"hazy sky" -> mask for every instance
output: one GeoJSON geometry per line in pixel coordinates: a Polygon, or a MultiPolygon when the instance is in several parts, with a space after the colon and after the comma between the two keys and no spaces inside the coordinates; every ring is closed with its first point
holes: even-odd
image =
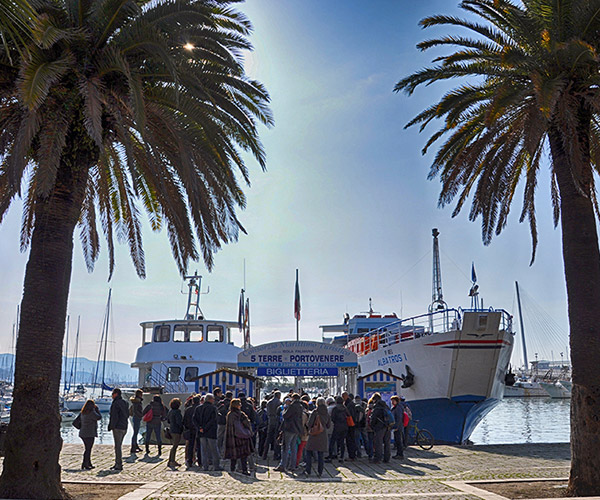
{"type": "MultiPolygon", "coordinates": [[[[319,324],[339,322],[346,311],[352,315],[367,309],[370,296],[376,310],[409,316],[425,313],[431,298],[431,228],[439,227],[444,295],[449,305],[467,307],[471,261],[475,261],[484,304],[514,311],[514,280],[518,280],[527,293],[559,324],[566,336],[567,327],[565,290],[559,231],[552,228],[548,169],[541,174],[537,198],[540,239],[537,261],[529,268],[531,245],[528,225],[517,223],[521,208],[518,196],[506,231],[487,248],[481,242],[480,222],[468,222],[468,209],[452,220],[452,208],[438,209],[439,180],[427,181],[430,158],[420,154],[428,135],[402,128],[416,113],[439,98],[452,83],[420,89],[412,98],[391,92],[397,80],[427,64],[437,52],[419,53],[415,44],[437,32],[419,29],[417,21],[429,14],[457,12],[456,1],[411,2],[404,0],[341,1],[250,0],[239,6],[250,18],[255,28],[251,39],[256,49],[246,61],[249,74],[265,83],[271,94],[276,127],[260,132],[267,154],[267,173],[248,157],[252,181],[246,210],[239,217],[249,233],[217,254],[212,274],[201,264],[189,266],[204,276],[202,308],[208,318],[236,320],[239,292],[243,284],[243,263],[246,258],[246,286],[251,302],[251,334],[253,344],[296,337],[293,305],[295,268],[299,268],[302,306],[301,338],[320,339],[319,324]]],[[[145,231],[147,280],[137,279],[125,246],[118,248],[115,277],[108,283],[105,245],[94,274],[87,274],[78,240],[76,246],[69,306],[73,326],[81,314],[81,354],[94,359],[108,288],[113,287],[114,323],[113,360],[132,362],[141,339],[140,321],[183,317],[186,297],[180,293],[182,281],[172,260],[166,234],[145,231]]],[[[0,230],[0,279],[4,286],[0,299],[0,351],[8,352],[27,256],[19,252],[20,204],[15,203],[0,230]]],[[[554,345],[554,356],[567,345],[554,345]]]]}

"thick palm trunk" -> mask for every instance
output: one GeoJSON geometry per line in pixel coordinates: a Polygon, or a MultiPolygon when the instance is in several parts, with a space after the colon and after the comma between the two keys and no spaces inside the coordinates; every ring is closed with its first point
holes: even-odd
{"type": "Polygon", "coordinates": [[[85,190],[87,169],[75,170],[61,162],[54,190],[47,199],[38,201],[35,212],[35,226],[32,236],[29,259],[26,270],[16,355],[14,398],[5,445],[5,457],[0,483],[0,498],[34,498],[41,499],[66,497],[60,479],[59,455],[62,445],[60,434],[59,393],[63,339],[71,274],[74,229],[78,219],[85,190]]]}
{"type": "MultiPolygon", "coordinates": [[[[577,189],[560,135],[555,130],[550,132],[550,145],[560,193],[561,221],[564,266],[567,289],[573,388],[571,404],[571,467],[568,491],[571,496],[600,495],[600,371],[598,367],[600,362],[600,255],[594,209],[591,199],[577,189]]],[[[583,151],[589,151],[587,127],[583,126],[581,131],[580,142],[583,151]]],[[[591,170],[585,168],[579,179],[585,189],[589,186],[591,170]]],[[[583,171],[574,167],[575,171],[583,171]]]]}

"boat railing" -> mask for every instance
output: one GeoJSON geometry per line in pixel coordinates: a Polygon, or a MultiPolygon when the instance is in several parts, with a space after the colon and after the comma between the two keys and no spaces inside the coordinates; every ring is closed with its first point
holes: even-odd
{"type": "Polygon", "coordinates": [[[367,354],[380,348],[428,335],[432,335],[460,330],[462,326],[462,316],[464,312],[501,312],[500,328],[507,331],[512,332],[512,317],[505,310],[474,310],[452,309],[445,309],[392,322],[386,325],[370,331],[358,338],[354,339],[347,344],[347,348],[361,355],[367,354]]]}
{"type": "Polygon", "coordinates": [[[163,387],[167,393],[184,393],[188,392],[187,384],[179,376],[177,381],[168,380],[168,367],[163,363],[158,364],[154,364],[152,370],[150,380],[151,384],[157,387],[163,387]]]}

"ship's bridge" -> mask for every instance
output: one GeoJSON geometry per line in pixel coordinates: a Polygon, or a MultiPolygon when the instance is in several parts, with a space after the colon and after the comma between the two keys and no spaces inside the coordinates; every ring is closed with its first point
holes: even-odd
{"type": "Polygon", "coordinates": [[[198,376],[222,368],[235,368],[237,356],[242,349],[233,343],[231,330],[238,327],[237,322],[199,319],[181,320],[172,320],[149,321],[141,323],[142,331],[142,345],[138,348],[135,360],[130,366],[139,369],[139,387],[162,387],[168,392],[190,392],[194,390],[195,381],[198,376]]]}

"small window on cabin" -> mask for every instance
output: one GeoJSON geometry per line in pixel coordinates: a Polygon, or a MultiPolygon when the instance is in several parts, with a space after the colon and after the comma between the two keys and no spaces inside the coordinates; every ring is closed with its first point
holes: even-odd
{"type": "Polygon", "coordinates": [[[179,379],[181,372],[181,367],[169,367],[167,371],[167,382],[177,382],[179,379]]]}
{"type": "Polygon", "coordinates": [[[193,342],[201,342],[203,339],[203,329],[202,325],[193,325],[188,328],[188,332],[189,336],[188,341],[193,342]]]}
{"type": "Polygon", "coordinates": [[[144,344],[148,344],[148,343],[152,342],[152,327],[146,327],[148,326],[144,327],[143,328],[143,340],[144,344]]]}
{"type": "Polygon", "coordinates": [[[207,342],[223,342],[223,327],[218,325],[208,325],[207,328],[207,342]]]}
{"type": "Polygon", "coordinates": [[[486,315],[480,315],[478,318],[478,325],[477,329],[479,330],[483,330],[487,329],[488,316],[486,315]]]}
{"type": "Polygon", "coordinates": [[[161,325],[163,326],[159,326],[155,327],[154,334],[154,342],[168,342],[170,337],[170,327],[167,325],[161,325]]]}
{"type": "Polygon", "coordinates": [[[189,382],[198,377],[198,367],[187,367],[185,370],[184,380],[185,382],[189,382]]]}
{"type": "Polygon", "coordinates": [[[186,328],[183,326],[178,325],[174,327],[173,340],[175,342],[183,342],[187,340],[185,338],[186,334],[186,328]]]}

